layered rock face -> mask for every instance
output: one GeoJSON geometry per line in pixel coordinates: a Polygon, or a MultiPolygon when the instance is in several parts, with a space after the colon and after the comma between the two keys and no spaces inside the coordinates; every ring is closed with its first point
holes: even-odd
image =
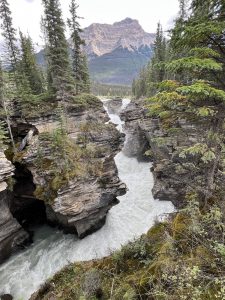
{"type": "Polygon", "coordinates": [[[185,120],[180,120],[178,125],[182,130],[181,132],[177,132],[174,134],[169,134],[163,130],[163,127],[159,120],[149,116],[147,111],[144,100],[139,100],[131,103],[123,113],[121,117],[125,122],[126,130],[131,133],[127,141],[127,153],[133,156],[137,156],[141,157],[146,151],[153,163],[152,171],[154,176],[154,182],[153,193],[154,197],[163,200],[171,200],[176,207],[182,207],[185,201],[185,196],[189,187],[198,182],[198,180],[202,180],[202,174],[200,169],[195,167],[195,160],[193,157],[181,158],[177,149],[184,146],[189,146],[196,142],[201,136],[201,131],[204,131],[204,127],[199,126],[199,128],[187,123],[185,120]]]}
{"type": "Polygon", "coordinates": [[[115,128],[113,124],[104,124],[109,120],[103,108],[101,101],[86,109],[81,109],[73,105],[67,105],[67,111],[66,126],[70,138],[65,140],[65,149],[60,149],[65,152],[64,162],[68,159],[68,165],[63,165],[67,170],[62,169],[60,174],[58,168],[62,162],[62,158],[59,154],[54,152],[54,140],[50,140],[46,139],[46,135],[50,135],[60,126],[54,115],[50,115],[40,118],[27,119],[28,123],[35,127],[38,133],[32,137],[28,145],[18,158],[21,164],[26,166],[33,176],[33,180],[36,187],[35,196],[46,203],[46,216],[49,223],[60,226],[67,232],[75,233],[81,238],[99,228],[104,224],[107,212],[111,207],[117,203],[117,196],[122,195],[126,192],[126,187],[120,180],[117,173],[117,169],[114,161],[114,157],[121,147],[123,142],[123,137],[115,128]],[[69,161],[73,158],[74,162],[69,161]]]}
{"type": "Polygon", "coordinates": [[[126,48],[131,51],[137,50],[141,47],[147,46],[150,47],[154,44],[155,34],[146,33],[140,25],[138,21],[130,18],[127,18],[123,20],[115,23],[111,25],[109,24],[101,24],[95,23],[84,29],[82,36],[86,43],[85,50],[88,56],[95,55],[100,56],[111,52],[117,48],[121,47],[126,48]]]}
{"type": "Polygon", "coordinates": [[[12,215],[10,211],[10,203],[11,197],[10,193],[7,188],[7,184],[6,182],[13,174],[14,168],[10,161],[7,160],[3,152],[0,152],[0,263],[21,247],[28,241],[29,237],[28,233],[26,233],[17,221],[12,215]]]}
{"type": "Polygon", "coordinates": [[[37,224],[45,222],[61,228],[66,232],[74,233],[81,238],[98,229],[104,224],[107,213],[112,206],[118,203],[117,197],[126,193],[126,186],[120,181],[114,160],[114,156],[120,151],[125,137],[117,131],[114,125],[108,123],[109,119],[100,100],[90,95],[88,104],[66,104],[66,116],[63,126],[58,112],[58,108],[42,112],[40,117],[37,113],[27,116],[26,121],[14,116],[13,130],[20,142],[20,149],[13,158],[14,165],[5,157],[4,153],[0,152],[0,263],[17,250],[31,240],[31,236],[27,231],[30,224],[37,224]],[[12,192],[9,192],[6,181],[13,177],[12,192]],[[62,126],[66,128],[67,134],[63,134],[62,126]]]}

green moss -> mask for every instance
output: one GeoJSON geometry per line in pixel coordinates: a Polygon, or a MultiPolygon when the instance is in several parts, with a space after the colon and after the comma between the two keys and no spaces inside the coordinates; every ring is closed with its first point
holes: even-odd
{"type": "Polygon", "coordinates": [[[57,196],[59,190],[67,186],[70,182],[76,178],[79,180],[85,180],[86,177],[98,177],[102,175],[103,166],[102,162],[99,158],[99,150],[96,146],[91,144],[87,140],[87,144],[78,144],[62,131],[58,129],[50,133],[46,132],[39,135],[39,142],[37,152],[36,165],[38,168],[37,172],[44,182],[43,186],[37,184],[35,195],[40,199],[50,204],[52,203],[57,196]]]}
{"type": "Polygon", "coordinates": [[[55,100],[55,96],[47,93],[42,93],[44,94],[30,96],[29,101],[23,101],[22,106],[22,114],[27,118],[31,118],[42,117],[45,115],[56,113],[58,103],[55,100]]]}
{"type": "Polygon", "coordinates": [[[177,240],[184,240],[186,236],[187,232],[188,224],[189,226],[190,222],[187,215],[186,215],[182,213],[178,213],[175,218],[172,224],[173,236],[174,239],[177,240]]]}
{"type": "Polygon", "coordinates": [[[102,105],[101,101],[96,96],[89,94],[82,94],[75,96],[72,101],[71,104],[75,105],[73,106],[82,109],[94,108],[101,107],[102,105]]]}

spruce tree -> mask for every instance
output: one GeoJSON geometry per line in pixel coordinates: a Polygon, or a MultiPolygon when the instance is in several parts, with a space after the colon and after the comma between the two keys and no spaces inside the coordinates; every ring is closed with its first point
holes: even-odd
{"type": "Polygon", "coordinates": [[[152,95],[155,93],[157,85],[160,82],[164,79],[166,75],[165,66],[167,50],[167,45],[166,40],[164,36],[162,27],[160,23],[158,23],[157,28],[156,36],[154,46],[153,56],[147,66],[140,71],[139,78],[135,82],[135,88],[133,85],[133,90],[135,93],[136,98],[140,98],[141,96],[152,95]]]}
{"type": "Polygon", "coordinates": [[[40,94],[44,91],[43,82],[43,78],[41,72],[38,67],[36,61],[35,54],[32,42],[30,36],[24,36],[20,30],[21,55],[21,66],[24,72],[29,83],[30,88],[33,94],[36,95],[40,94]]]}
{"type": "Polygon", "coordinates": [[[43,22],[45,29],[47,43],[46,48],[47,53],[46,53],[48,73],[48,81],[50,92],[56,94],[58,100],[62,100],[69,101],[73,94],[74,82],[72,76],[72,71],[70,65],[68,46],[65,35],[65,25],[62,18],[62,13],[59,2],[58,0],[43,0],[44,8],[44,15],[43,22]]]}
{"type": "Polygon", "coordinates": [[[0,12],[1,24],[2,34],[4,38],[5,42],[6,50],[6,55],[4,63],[7,64],[6,67],[11,69],[12,71],[16,72],[19,56],[19,51],[17,45],[16,31],[14,27],[12,22],[11,11],[7,0],[0,0],[0,12]]]}
{"type": "Polygon", "coordinates": [[[166,41],[164,36],[162,27],[160,23],[158,23],[157,28],[155,41],[154,46],[154,53],[153,57],[151,61],[151,69],[150,74],[151,78],[150,78],[152,82],[159,82],[163,80],[165,75],[165,66],[164,66],[166,55],[166,41]]]}
{"type": "MultiPolygon", "coordinates": [[[[1,24],[2,34],[4,38],[5,53],[3,59],[3,65],[4,69],[7,69],[7,96],[7,102],[12,101],[12,102],[18,101],[17,109],[21,108],[23,102],[30,101],[31,91],[26,76],[22,67],[20,63],[20,54],[19,49],[17,45],[16,31],[13,25],[10,8],[7,0],[0,0],[0,10],[1,24]]],[[[13,108],[13,103],[9,106],[13,108]]],[[[11,113],[13,113],[13,109],[11,109],[11,113]]]]}
{"type": "Polygon", "coordinates": [[[75,0],[71,0],[70,11],[71,17],[72,18],[68,19],[68,25],[70,29],[71,34],[70,39],[71,39],[72,57],[73,74],[75,81],[76,90],[76,94],[80,93],[81,92],[89,92],[90,88],[90,82],[87,64],[87,60],[84,53],[82,53],[82,46],[86,43],[81,39],[80,35],[82,31],[80,27],[80,25],[78,21],[79,18],[77,14],[77,10],[79,6],[77,4],[75,0]]]}
{"type": "MultiPolygon", "coordinates": [[[[196,126],[200,132],[195,141],[191,145],[184,147],[178,146],[176,150],[180,157],[184,159],[184,163],[180,164],[185,168],[185,160],[187,156],[193,156],[195,161],[195,167],[202,175],[201,179],[196,183],[197,179],[193,177],[193,185],[198,194],[200,199],[207,201],[213,194],[218,187],[217,182],[221,168],[223,171],[224,151],[225,88],[224,81],[225,55],[224,33],[225,23],[225,19],[221,20],[223,5],[216,6],[215,1],[211,0],[207,1],[207,6],[203,5],[204,1],[199,0],[191,2],[192,15],[183,23],[182,31],[172,40],[176,40],[176,44],[182,53],[181,57],[167,63],[166,69],[173,74],[181,76],[181,81],[163,81],[159,86],[156,95],[150,99],[150,104],[149,108],[152,115],[159,118],[163,125],[165,130],[171,131],[171,127],[178,129],[185,132],[181,125],[181,120],[186,120],[187,124],[191,124],[196,126]],[[186,44],[189,48],[188,52],[186,44]]],[[[177,30],[172,33],[177,35],[177,30]]]]}
{"type": "MultiPolygon", "coordinates": [[[[0,104],[3,111],[3,115],[7,126],[10,138],[14,153],[16,152],[16,148],[13,135],[12,133],[11,122],[10,113],[11,107],[11,103],[10,98],[7,98],[7,91],[9,87],[9,85],[5,83],[3,70],[2,68],[1,61],[0,63],[0,104]]],[[[3,122],[1,120],[0,125],[0,143],[1,147],[2,145],[7,138],[6,137],[6,133],[5,131],[3,122]]]]}
{"type": "Polygon", "coordinates": [[[81,87],[81,91],[85,93],[90,93],[90,79],[88,67],[87,58],[85,54],[83,53],[81,56],[81,81],[82,85],[81,87]]]}

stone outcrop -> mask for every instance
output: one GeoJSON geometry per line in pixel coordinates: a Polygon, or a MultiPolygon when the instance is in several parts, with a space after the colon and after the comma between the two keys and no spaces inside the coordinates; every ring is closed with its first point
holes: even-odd
{"type": "Polygon", "coordinates": [[[106,105],[108,113],[111,114],[118,114],[118,116],[121,110],[122,103],[122,99],[120,98],[114,98],[116,99],[111,99],[107,101],[105,105],[106,105]]]}
{"type": "Polygon", "coordinates": [[[12,215],[10,211],[10,205],[11,195],[7,188],[7,180],[10,179],[14,171],[14,167],[11,162],[7,160],[3,152],[0,152],[0,263],[7,258],[14,252],[23,246],[29,239],[29,235],[25,232],[21,226],[17,221],[12,215]]]}
{"type": "Polygon", "coordinates": [[[127,156],[132,157],[137,157],[143,160],[145,151],[147,151],[149,144],[145,134],[143,131],[141,126],[143,121],[147,118],[145,111],[141,103],[132,101],[127,107],[121,114],[121,118],[125,123],[126,139],[126,143],[124,147],[124,152],[127,156]]]}
{"type": "Polygon", "coordinates": [[[69,161],[73,157],[76,161],[76,151],[79,158],[76,164],[71,164],[66,172],[68,177],[65,181],[63,170],[61,174],[56,174],[58,171],[54,169],[61,164],[60,158],[55,154],[50,141],[43,140],[39,137],[53,133],[55,129],[60,126],[53,114],[47,115],[40,118],[27,119],[27,122],[36,128],[38,134],[34,135],[27,148],[18,155],[17,160],[31,172],[36,189],[35,196],[45,202],[47,222],[59,226],[67,232],[74,233],[81,238],[101,227],[104,223],[108,210],[114,205],[118,203],[117,197],[125,193],[126,189],[125,185],[119,179],[116,166],[114,161],[114,157],[120,149],[123,143],[124,137],[116,129],[114,125],[110,124],[104,124],[109,120],[101,102],[99,101],[92,106],[82,108],[72,104],[67,106],[67,118],[66,122],[71,144],[66,145],[66,151],[70,151],[75,153],[67,153],[69,161]],[[57,164],[53,161],[58,159],[57,164]]]}
{"type": "Polygon", "coordinates": [[[61,228],[66,232],[73,233],[81,238],[103,226],[108,212],[112,206],[118,203],[117,197],[126,193],[126,186],[120,181],[114,160],[114,156],[120,151],[124,141],[124,135],[118,132],[113,124],[109,123],[109,119],[103,107],[102,102],[95,97],[86,95],[76,103],[66,104],[66,120],[62,121],[63,116],[59,116],[59,112],[56,106],[51,109],[42,110],[39,116],[38,110],[34,110],[27,115],[26,119],[22,119],[19,114],[14,116],[12,126],[16,142],[21,144],[13,160],[14,165],[6,158],[4,153],[0,151],[0,263],[20,248],[31,241],[31,234],[28,227],[32,224],[39,224],[45,222],[61,228]],[[63,135],[62,126],[66,128],[68,135],[63,135]],[[6,182],[11,179],[11,183],[10,192],[6,182]]]}
{"type": "Polygon", "coordinates": [[[154,177],[154,182],[153,193],[154,197],[163,200],[171,200],[176,207],[182,207],[185,201],[185,196],[188,190],[193,184],[196,185],[198,180],[202,180],[201,170],[195,166],[195,160],[193,157],[181,158],[179,155],[179,147],[190,146],[201,137],[201,131],[204,131],[204,127],[201,126],[197,127],[187,123],[185,120],[180,120],[177,126],[183,130],[174,134],[169,134],[164,130],[160,120],[149,116],[146,108],[144,100],[136,100],[131,103],[121,115],[121,117],[125,122],[126,131],[128,132],[127,153],[133,156],[137,156],[141,157],[147,150],[147,154],[153,162],[152,170],[154,177]]]}

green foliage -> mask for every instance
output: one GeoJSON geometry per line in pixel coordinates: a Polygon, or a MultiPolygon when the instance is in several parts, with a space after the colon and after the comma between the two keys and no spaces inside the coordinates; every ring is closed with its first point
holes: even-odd
{"type": "Polygon", "coordinates": [[[44,12],[43,25],[46,36],[47,45],[46,46],[46,53],[48,73],[48,83],[50,92],[56,93],[57,96],[60,100],[67,101],[72,97],[74,86],[74,82],[72,76],[72,72],[69,59],[68,46],[65,35],[65,26],[64,22],[62,18],[62,13],[59,2],[58,0],[43,0],[44,8],[44,12]]]}
{"type": "Polygon", "coordinates": [[[203,58],[201,59],[208,58],[218,58],[222,56],[216,51],[210,48],[204,47],[200,47],[202,48],[194,48],[190,50],[190,54],[193,55],[195,56],[193,57],[203,58]]]}
{"type": "Polygon", "coordinates": [[[2,34],[4,38],[6,46],[6,54],[5,52],[7,63],[6,61],[6,66],[14,72],[18,71],[17,70],[18,64],[18,58],[19,52],[18,48],[16,44],[17,41],[16,36],[16,31],[14,27],[13,26],[11,12],[9,5],[7,0],[1,0],[0,3],[0,10],[1,24],[2,34]]]}
{"type": "Polygon", "coordinates": [[[21,55],[21,62],[22,68],[29,82],[29,85],[33,94],[37,95],[43,93],[44,89],[43,82],[43,77],[37,65],[35,55],[31,38],[28,36],[29,37],[24,36],[22,32],[20,32],[20,36],[21,50],[22,54],[21,55]]]}
{"type": "Polygon", "coordinates": [[[174,80],[165,80],[158,83],[158,88],[159,92],[167,91],[170,92],[177,90],[175,89],[179,87],[179,82],[178,82],[174,80]]]}
{"type": "Polygon", "coordinates": [[[132,93],[131,92],[131,87],[129,86],[118,85],[102,84],[96,82],[92,82],[91,85],[91,91],[94,95],[98,96],[102,96],[115,97],[115,96],[122,97],[130,97],[132,93]]]}
{"type": "Polygon", "coordinates": [[[94,108],[99,107],[102,105],[100,100],[96,96],[89,94],[82,93],[74,97],[72,103],[76,106],[81,108],[84,109],[92,107],[94,108]]]}
{"type": "Polygon", "coordinates": [[[197,21],[193,22],[191,22],[184,27],[184,41],[188,43],[191,47],[192,46],[196,47],[196,44],[200,44],[202,42],[206,42],[212,38],[211,43],[216,35],[221,35],[224,29],[224,21],[221,21],[209,19],[210,20],[204,20],[203,22],[197,23],[197,21]]]}
{"type": "Polygon", "coordinates": [[[190,97],[191,99],[204,100],[209,99],[225,101],[225,91],[217,89],[211,86],[207,83],[203,81],[198,81],[192,85],[188,86],[184,86],[177,88],[177,91],[184,95],[186,95],[190,97]]]}
{"type": "Polygon", "coordinates": [[[152,95],[156,91],[157,87],[157,83],[165,79],[165,72],[166,50],[167,46],[165,37],[163,36],[163,32],[162,27],[160,23],[158,23],[155,42],[154,45],[154,51],[153,56],[151,60],[147,66],[140,71],[139,78],[133,81],[132,88],[133,93],[136,98],[140,98],[141,96],[152,95]]]}
{"type": "Polygon", "coordinates": [[[220,63],[215,62],[215,60],[210,58],[204,58],[190,57],[186,57],[176,60],[175,60],[167,64],[166,69],[169,71],[177,73],[182,71],[193,72],[213,71],[222,71],[222,64],[220,63]]]}
{"type": "Polygon", "coordinates": [[[82,153],[81,148],[72,140],[68,137],[65,131],[61,128],[58,128],[51,133],[44,133],[39,135],[39,146],[37,150],[37,163],[38,169],[40,173],[48,171],[47,173],[46,182],[44,186],[37,186],[35,194],[38,198],[47,202],[50,203],[54,200],[57,195],[57,191],[69,184],[70,180],[75,177],[82,176],[83,172],[80,161],[82,153]],[[50,155],[47,155],[48,151],[50,151],[50,155]]]}
{"type": "Polygon", "coordinates": [[[68,23],[70,31],[70,35],[72,52],[72,58],[73,74],[75,81],[75,88],[76,94],[78,94],[84,92],[88,93],[90,90],[90,81],[89,76],[86,56],[82,51],[81,47],[83,46],[85,42],[81,39],[80,34],[82,31],[80,27],[80,25],[78,21],[79,18],[77,14],[77,10],[79,7],[79,5],[77,5],[76,0],[71,0],[70,11],[71,16],[69,20],[68,18],[68,23]]]}
{"type": "Polygon", "coordinates": [[[193,155],[200,155],[203,162],[207,164],[208,163],[216,158],[216,156],[214,152],[205,144],[200,144],[198,143],[193,146],[183,150],[180,154],[180,157],[185,158],[186,158],[187,154],[193,155]]]}
{"type": "Polygon", "coordinates": [[[5,129],[5,123],[2,121],[0,121],[0,149],[3,150],[6,142],[8,141],[7,132],[5,129]]]}

